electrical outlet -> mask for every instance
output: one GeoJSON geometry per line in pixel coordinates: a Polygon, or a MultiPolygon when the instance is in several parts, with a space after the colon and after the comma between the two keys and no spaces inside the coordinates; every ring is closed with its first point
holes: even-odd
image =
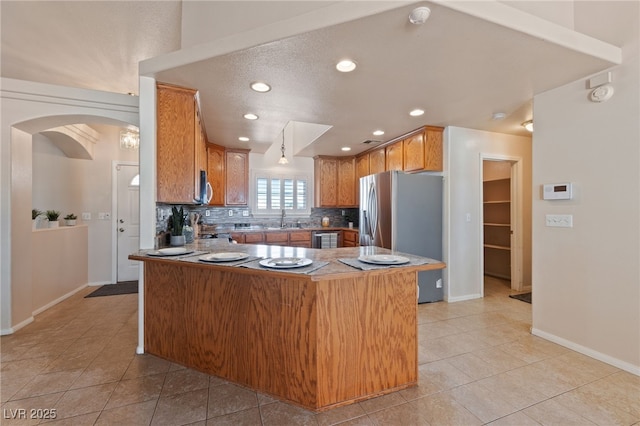
{"type": "Polygon", "coordinates": [[[442,288],[443,284],[442,286],[442,279],[438,279],[436,282],[436,288],[442,288]]]}
{"type": "Polygon", "coordinates": [[[228,216],[231,217],[233,216],[233,210],[229,209],[231,210],[228,210],[228,216]]]}
{"type": "Polygon", "coordinates": [[[547,227],[562,227],[573,228],[572,215],[559,215],[549,214],[545,216],[545,223],[547,227]]]}
{"type": "Polygon", "coordinates": [[[91,213],[89,212],[83,212],[82,215],[82,220],[85,221],[91,220],[91,213]]]}
{"type": "Polygon", "coordinates": [[[249,212],[248,210],[244,210],[242,213],[243,218],[244,217],[248,217],[249,216],[249,212]]]}
{"type": "Polygon", "coordinates": [[[210,216],[210,212],[209,210],[205,210],[205,216],[208,217],[210,216]]]}

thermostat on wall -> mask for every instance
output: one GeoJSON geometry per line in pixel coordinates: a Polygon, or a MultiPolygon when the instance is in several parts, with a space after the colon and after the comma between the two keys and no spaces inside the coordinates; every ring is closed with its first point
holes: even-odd
{"type": "Polygon", "coordinates": [[[565,200],[572,199],[572,183],[557,183],[553,184],[543,184],[543,199],[548,200],[565,200]]]}

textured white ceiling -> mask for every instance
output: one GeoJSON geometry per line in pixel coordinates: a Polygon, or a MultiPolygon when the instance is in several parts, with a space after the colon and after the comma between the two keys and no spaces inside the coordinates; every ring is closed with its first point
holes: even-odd
{"type": "MultiPolygon", "coordinates": [[[[450,125],[525,135],[519,124],[530,117],[532,95],[608,68],[610,63],[456,11],[441,4],[429,4],[433,12],[425,26],[413,26],[406,20],[411,7],[400,1],[397,9],[260,45],[157,73],[157,80],[199,88],[207,134],[212,141],[229,146],[248,146],[257,152],[264,152],[272,142],[279,143],[280,131],[290,121],[325,124],[333,127],[301,151],[300,155],[330,154],[341,155],[340,146],[353,145],[353,153],[367,148],[360,142],[375,138],[370,132],[381,127],[387,133],[378,139],[387,140],[425,124],[446,126],[450,125]],[[358,61],[357,71],[341,75],[334,70],[335,62],[346,55],[358,61]],[[249,91],[248,84],[257,79],[268,81],[274,89],[265,95],[249,91]],[[409,118],[407,111],[417,106],[427,111],[421,118],[409,118]],[[257,122],[247,122],[241,115],[251,110],[262,117],[257,122]],[[501,122],[491,121],[492,112],[503,111],[508,117],[501,122]],[[253,139],[249,144],[236,141],[240,135],[253,139]]],[[[242,32],[257,31],[262,20],[267,25],[284,18],[283,24],[305,26],[294,15],[305,12],[309,18],[344,2],[316,2],[312,5],[295,2],[186,2],[174,1],[26,1],[1,1],[1,76],[62,85],[118,92],[138,92],[138,62],[182,49],[181,38],[190,47],[222,37],[242,40],[242,32]],[[247,7],[258,5],[255,13],[246,19],[247,7]]],[[[575,8],[581,11],[574,28],[618,45],[628,38],[623,20],[630,19],[625,2],[597,2],[577,2],[575,8]],[[601,24],[621,21],[620,26],[601,24]]],[[[564,7],[560,19],[570,21],[571,13],[564,7]]],[[[369,2],[351,2],[352,9],[369,2]]]]}

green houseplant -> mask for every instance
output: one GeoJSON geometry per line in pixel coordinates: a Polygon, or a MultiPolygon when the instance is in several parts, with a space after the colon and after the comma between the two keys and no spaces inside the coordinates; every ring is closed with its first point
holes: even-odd
{"type": "Polygon", "coordinates": [[[32,209],[32,230],[38,229],[37,228],[37,218],[43,214],[43,212],[37,209],[32,209]]]}
{"type": "Polygon", "coordinates": [[[55,228],[59,226],[58,217],[59,219],[60,213],[61,212],[54,210],[47,210],[45,214],[46,214],[46,216],[49,221],[49,228],[55,228]]]}
{"type": "Polygon", "coordinates": [[[72,226],[76,225],[77,217],[75,214],[71,213],[67,215],[64,218],[67,227],[68,226],[72,226]]]}
{"type": "Polygon", "coordinates": [[[182,206],[178,209],[175,205],[172,208],[172,214],[170,224],[170,231],[171,235],[170,240],[170,244],[173,246],[181,246],[185,244],[185,236],[183,235],[183,231],[185,224],[185,220],[184,211],[182,206]]]}

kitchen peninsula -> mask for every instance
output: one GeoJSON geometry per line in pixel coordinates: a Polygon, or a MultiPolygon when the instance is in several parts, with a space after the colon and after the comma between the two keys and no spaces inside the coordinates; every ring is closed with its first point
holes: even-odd
{"type": "Polygon", "coordinates": [[[310,409],[320,411],[403,389],[418,384],[416,279],[418,271],[444,268],[444,263],[407,255],[411,263],[399,266],[361,270],[343,263],[338,259],[355,259],[362,255],[391,254],[389,250],[373,247],[326,249],[239,244],[202,239],[189,248],[196,251],[187,256],[165,257],[150,256],[143,250],[129,257],[144,262],[144,351],[310,409]],[[311,259],[316,265],[325,265],[307,273],[298,273],[295,269],[278,270],[245,267],[241,264],[206,263],[199,260],[201,255],[213,252],[243,252],[254,258],[295,257],[311,259]]]}

